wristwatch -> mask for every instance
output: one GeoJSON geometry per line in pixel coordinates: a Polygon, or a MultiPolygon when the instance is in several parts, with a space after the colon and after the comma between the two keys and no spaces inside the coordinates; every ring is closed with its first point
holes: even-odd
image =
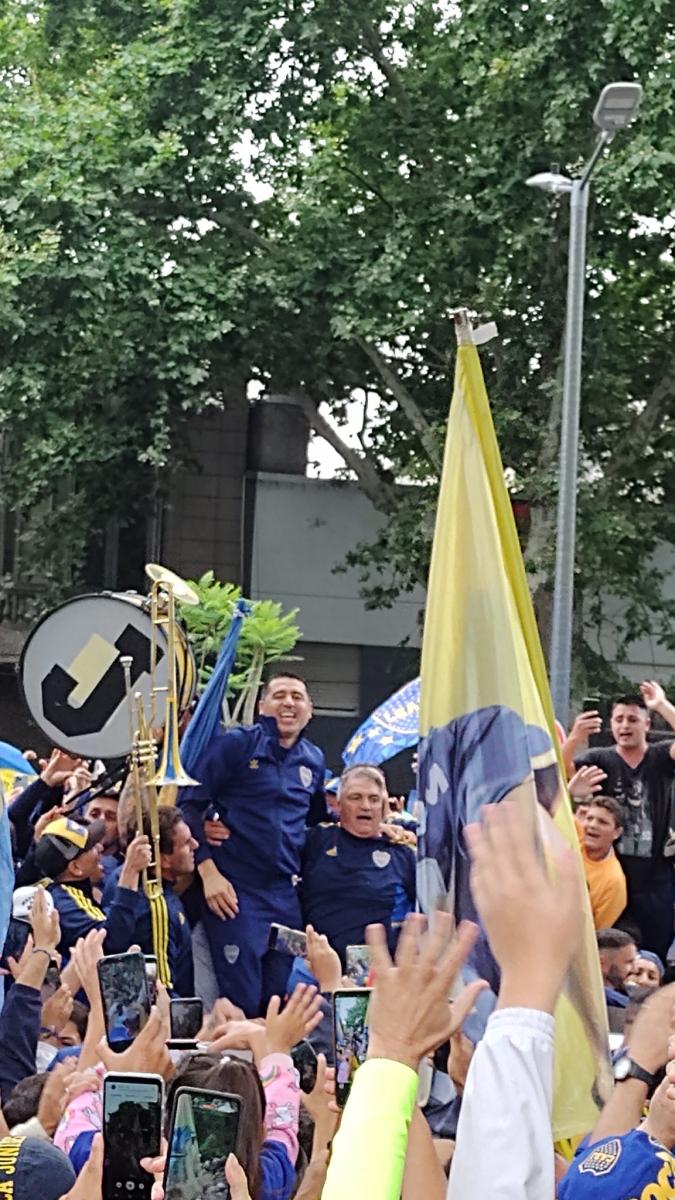
{"type": "Polygon", "coordinates": [[[632,1078],[637,1079],[646,1084],[649,1090],[653,1089],[658,1080],[658,1073],[651,1074],[640,1066],[630,1058],[627,1054],[623,1054],[615,1063],[613,1067],[614,1081],[621,1082],[632,1078]]]}

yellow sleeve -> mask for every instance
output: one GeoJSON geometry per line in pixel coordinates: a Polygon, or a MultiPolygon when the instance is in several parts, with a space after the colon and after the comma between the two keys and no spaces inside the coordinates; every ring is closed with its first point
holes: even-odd
{"type": "Polygon", "coordinates": [[[409,1126],[417,1096],[418,1076],[410,1068],[392,1060],[374,1058],[367,1061],[356,1073],[339,1131],[334,1142],[333,1151],[321,1200],[400,1200],[409,1126]]]}

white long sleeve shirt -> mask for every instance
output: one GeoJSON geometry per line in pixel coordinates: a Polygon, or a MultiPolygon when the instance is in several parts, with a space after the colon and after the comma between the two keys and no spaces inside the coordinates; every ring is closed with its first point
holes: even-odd
{"type": "Polygon", "coordinates": [[[460,1115],[447,1195],[447,1200],[466,1200],[470,1197],[489,1196],[491,1200],[552,1200],[555,1194],[553,1141],[551,1123],[554,1059],[554,1018],[539,1010],[514,1008],[499,1010],[490,1017],[484,1037],[477,1047],[468,1073],[460,1115]]]}

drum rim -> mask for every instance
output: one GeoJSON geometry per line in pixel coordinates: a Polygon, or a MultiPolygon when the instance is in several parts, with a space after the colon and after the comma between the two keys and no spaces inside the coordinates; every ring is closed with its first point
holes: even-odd
{"type": "MultiPolygon", "coordinates": [[[[47,620],[60,610],[81,600],[103,598],[124,601],[124,597],[134,597],[144,601],[148,598],[141,593],[132,591],[118,592],[107,589],[103,591],[83,593],[71,597],[54,606],[42,614],[30,630],[22,648],[16,668],[21,700],[31,722],[54,747],[74,757],[92,757],[63,744],[51,735],[36,718],[27,700],[24,684],[24,668],[25,658],[30,644],[38,630],[47,620]]],[[[125,754],[116,756],[107,756],[111,761],[129,756],[130,749],[125,754]]]]}

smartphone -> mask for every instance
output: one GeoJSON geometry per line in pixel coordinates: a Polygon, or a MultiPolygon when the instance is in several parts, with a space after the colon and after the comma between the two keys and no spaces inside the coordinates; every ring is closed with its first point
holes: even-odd
{"type": "Polygon", "coordinates": [[[369,981],[371,960],[371,951],[368,945],[347,945],[345,958],[346,966],[345,974],[356,987],[366,987],[369,981]]]}
{"type": "Polygon", "coordinates": [[[43,1002],[54,994],[61,987],[60,969],[56,962],[50,960],[41,991],[43,1002]]]}
{"type": "Polygon", "coordinates": [[[105,1015],[108,1042],[112,1050],[122,1051],[130,1046],[149,1018],[151,1006],[145,962],[142,954],[134,952],[107,956],[98,961],[98,974],[105,1015]]]}
{"type": "Polygon", "coordinates": [[[181,1044],[190,1047],[196,1044],[196,1040],[203,1023],[203,1002],[198,996],[191,998],[175,998],[170,1001],[171,1040],[170,1045],[179,1049],[181,1044]]]}
{"type": "Polygon", "coordinates": [[[368,1046],[368,1011],[371,989],[336,991],[333,995],[333,1025],[334,1037],[336,1102],[343,1108],[347,1101],[355,1073],[366,1057],[368,1046]]]}
{"type": "Polygon", "coordinates": [[[299,1075],[300,1087],[305,1094],[309,1094],[314,1089],[317,1075],[317,1053],[308,1041],[303,1040],[292,1049],[291,1054],[293,1064],[299,1075]]]}
{"type": "Polygon", "coordinates": [[[164,1180],[165,1200],[216,1200],[228,1200],[230,1193],[224,1174],[225,1163],[230,1153],[236,1152],[242,1103],[240,1096],[203,1089],[181,1087],[176,1090],[168,1137],[168,1150],[164,1180]]]}
{"type": "Polygon", "coordinates": [[[153,955],[143,955],[146,966],[146,972],[150,1002],[151,1006],[155,1004],[157,1000],[157,958],[153,955]]]}
{"type": "Polygon", "coordinates": [[[133,1200],[149,1200],[154,1182],[153,1177],[140,1167],[140,1158],[157,1156],[161,1149],[163,1094],[163,1079],[156,1074],[109,1073],[104,1080],[103,1105],[104,1166],[103,1177],[103,1200],[119,1200],[123,1197],[133,1200]]]}
{"type": "MultiPolygon", "coordinates": [[[[602,702],[600,697],[596,696],[585,697],[582,703],[582,710],[584,713],[597,711],[602,717],[601,706],[602,702]]],[[[602,743],[602,728],[598,733],[589,735],[588,740],[589,749],[595,747],[602,743]]]]}
{"type": "Polygon", "coordinates": [[[31,930],[31,925],[26,921],[14,917],[10,917],[0,964],[4,970],[9,970],[8,958],[11,957],[18,962],[25,949],[31,930]]]}
{"type": "Polygon", "coordinates": [[[307,951],[307,941],[305,933],[279,924],[273,923],[270,927],[268,950],[276,950],[294,957],[306,957],[307,951]]]}

